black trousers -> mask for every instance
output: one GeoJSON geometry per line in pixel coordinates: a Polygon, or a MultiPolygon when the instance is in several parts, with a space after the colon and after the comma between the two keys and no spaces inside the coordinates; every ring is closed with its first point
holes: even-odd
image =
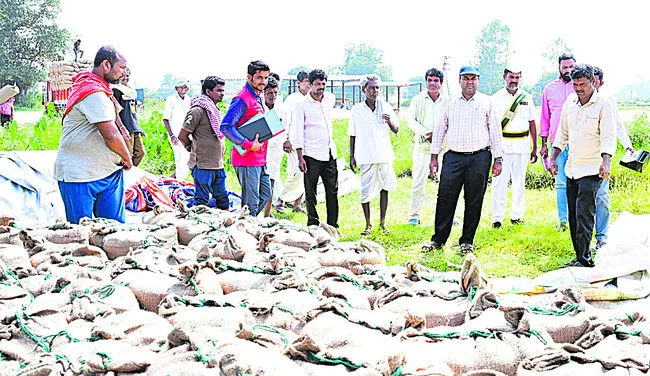
{"type": "Polygon", "coordinates": [[[308,221],[307,225],[317,225],[320,223],[318,213],[316,209],[317,201],[317,185],[319,177],[322,179],[325,191],[327,214],[327,224],[338,228],[338,217],[339,213],[338,196],[338,172],[336,160],[330,155],[329,161],[325,162],[317,160],[308,156],[304,156],[307,167],[307,171],[304,175],[304,182],[306,206],[308,221]]]}
{"type": "Polygon", "coordinates": [[[465,211],[464,215],[462,235],[459,240],[459,244],[473,244],[474,237],[479,224],[484,196],[487,186],[487,182],[492,159],[492,154],[488,149],[470,155],[449,151],[444,154],[442,165],[435,216],[435,233],[431,239],[441,245],[446,243],[450,235],[457,205],[461,190],[464,190],[465,211]]]}
{"type": "Polygon", "coordinates": [[[590,243],[593,235],[594,229],[596,210],[596,198],[602,179],[597,174],[576,179],[567,178],[567,188],[568,216],[570,232],[573,245],[577,260],[584,266],[594,266],[592,258],[591,260],[590,243]]]}

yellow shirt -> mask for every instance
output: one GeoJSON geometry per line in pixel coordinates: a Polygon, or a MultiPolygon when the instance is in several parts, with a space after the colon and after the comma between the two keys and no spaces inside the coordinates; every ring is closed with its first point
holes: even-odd
{"type": "Polygon", "coordinates": [[[616,148],[616,118],[615,111],[611,102],[600,96],[595,90],[587,104],[581,105],[578,99],[567,100],[563,107],[560,122],[553,146],[561,150],[570,145],[569,153],[565,171],[567,178],[578,179],[587,176],[598,175],[600,166],[602,162],[602,154],[614,155],[616,148]]]}

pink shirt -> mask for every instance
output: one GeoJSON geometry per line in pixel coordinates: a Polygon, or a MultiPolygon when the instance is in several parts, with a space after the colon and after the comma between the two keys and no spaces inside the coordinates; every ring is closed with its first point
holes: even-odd
{"type": "Polygon", "coordinates": [[[15,99],[15,97],[11,97],[9,100],[2,104],[0,104],[0,113],[4,115],[12,116],[13,114],[13,106],[15,99]]]}
{"type": "Polygon", "coordinates": [[[540,137],[549,137],[551,143],[554,141],[560,120],[563,105],[569,95],[574,93],[573,85],[572,81],[566,82],[560,78],[558,78],[547,84],[543,92],[541,107],[540,132],[540,137]]]}

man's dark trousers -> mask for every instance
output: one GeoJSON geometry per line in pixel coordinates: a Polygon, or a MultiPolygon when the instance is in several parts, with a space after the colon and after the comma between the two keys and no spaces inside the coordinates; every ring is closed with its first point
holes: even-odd
{"type": "Polygon", "coordinates": [[[460,237],[459,244],[473,244],[474,237],[479,224],[484,195],[487,187],[487,182],[493,154],[487,149],[472,154],[449,151],[444,154],[441,171],[435,216],[435,233],[431,240],[441,245],[445,244],[450,235],[457,205],[461,190],[464,189],[465,210],[464,215],[462,236],[460,237]]]}
{"type": "Polygon", "coordinates": [[[602,179],[597,174],[576,179],[567,178],[567,190],[568,212],[569,225],[571,237],[577,260],[584,266],[595,266],[591,258],[590,245],[594,230],[596,210],[596,198],[602,179]]]}
{"type": "Polygon", "coordinates": [[[316,209],[317,199],[317,185],[319,177],[322,178],[325,191],[327,214],[327,224],[338,228],[338,217],[339,213],[338,196],[338,173],[336,160],[330,155],[329,161],[325,162],[317,160],[308,156],[303,156],[307,166],[307,171],[304,175],[304,181],[306,205],[308,220],[307,225],[320,225],[319,217],[316,209]]]}

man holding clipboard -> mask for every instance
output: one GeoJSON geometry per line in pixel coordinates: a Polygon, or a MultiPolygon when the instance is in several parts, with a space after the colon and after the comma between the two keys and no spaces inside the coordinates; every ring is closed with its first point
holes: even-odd
{"type": "Polygon", "coordinates": [[[221,132],[234,144],[231,154],[231,162],[235,170],[242,189],[242,205],[247,205],[252,216],[257,216],[264,208],[271,196],[271,190],[270,179],[266,169],[267,141],[259,142],[259,134],[252,140],[244,137],[237,129],[257,115],[264,113],[263,102],[261,95],[268,82],[268,77],[270,70],[269,66],[261,61],[253,61],[248,66],[247,82],[240,92],[234,97],[220,127],[221,132]]]}

